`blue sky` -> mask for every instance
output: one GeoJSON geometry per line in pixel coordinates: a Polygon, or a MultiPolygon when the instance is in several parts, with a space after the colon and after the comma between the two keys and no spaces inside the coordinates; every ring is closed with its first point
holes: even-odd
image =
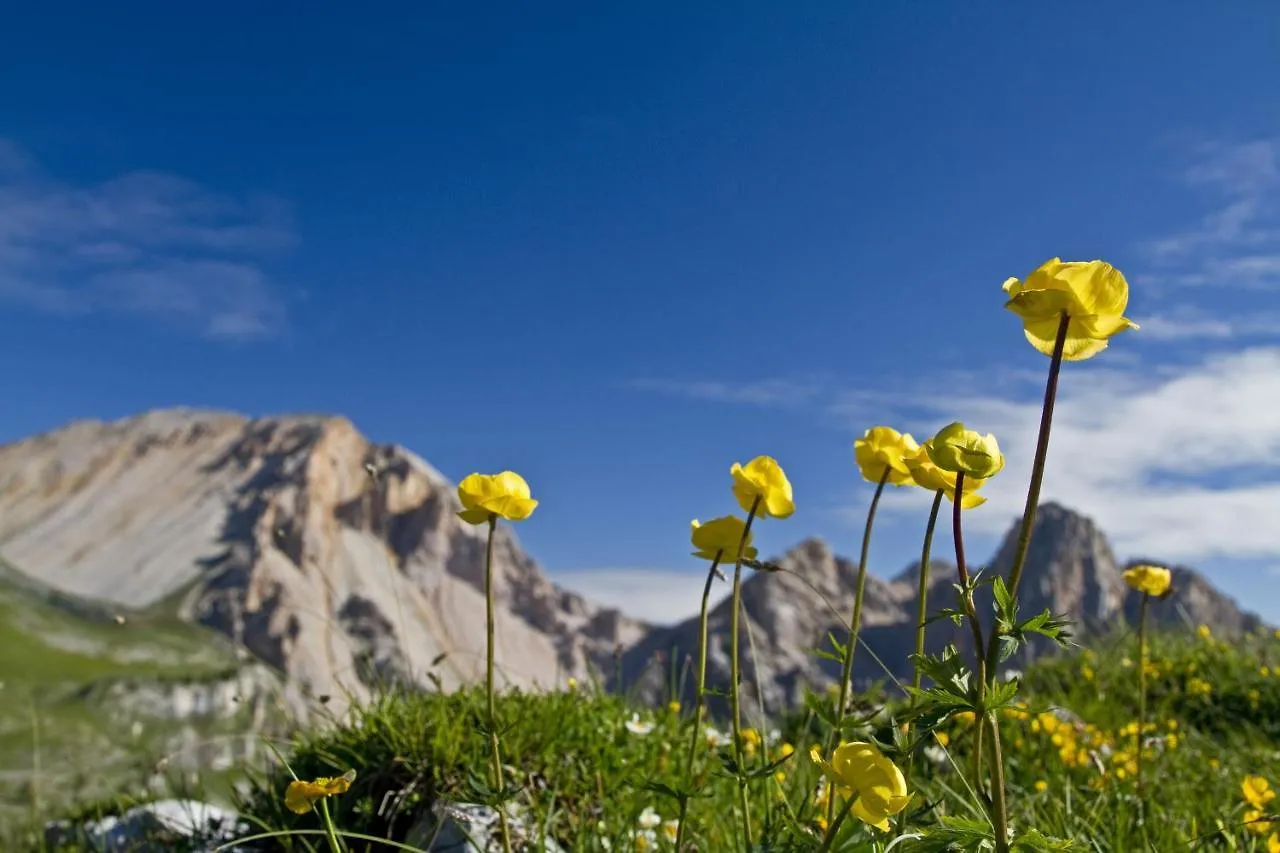
{"type": "MultiPolygon", "coordinates": [[[[1027,346],[999,288],[1050,257],[1108,259],[1130,276],[1132,317],[1146,327],[1064,374],[1061,418],[1045,493],[1097,518],[1120,552],[1192,563],[1268,617],[1280,621],[1280,472],[1280,299],[1280,7],[1270,3],[982,4],[738,4],[689,10],[685,4],[387,5],[348,11],[228,2],[206,11],[175,4],[26,4],[0,30],[0,361],[9,366],[0,440],[11,440],[81,417],[111,418],[178,403],[263,413],[343,412],[375,440],[405,443],[452,478],[510,467],[526,475],[543,505],[518,533],[537,558],[565,582],[649,616],[694,608],[699,569],[688,557],[688,520],[731,512],[728,466],[763,452],[778,457],[795,482],[798,514],[759,531],[767,554],[814,534],[853,554],[870,489],[853,469],[851,441],[868,426],[887,422],[926,435],[957,416],[1002,438],[1011,466],[972,520],[974,553],[985,558],[1020,508],[1046,360],[1027,346]]],[[[917,552],[926,495],[893,494],[873,549],[873,572],[896,574],[917,552]]]]}

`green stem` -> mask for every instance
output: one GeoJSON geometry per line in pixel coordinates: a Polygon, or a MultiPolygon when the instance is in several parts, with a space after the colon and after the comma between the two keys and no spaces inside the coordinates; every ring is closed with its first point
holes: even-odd
{"type": "MultiPolygon", "coordinates": [[[[857,798],[856,794],[849,797],[840,812],[833,820],[829,818],[829,827],[823,841],[822,845],[819,849],[819,853],[827,853],[836,839],[838,832],[850,813],[857,798]]],[[[837,788],[832,786],[829,803],[834,809],[834,801],[836,796],[837,788]]]]}
{"type": "MultiPolygon", "coordinates": [[[[915,655],[919,658],[925,654],[928,586],[930,570],[931,548],[944,491],[939,489],[935,494],[927,524],[919,567],[918,578],[915,655]]],[[[917,691],[921,690],[923,679],[923,672],[918,662],[913,665],[913,691],[909,700],[909,709],[914,710],[918,703],[917,691]]],[[[915,761],[914,750],[907,758],[907,777],[911,776],[915,761]]],[[[908,721],[908,740],[914,727],[908,721]]],[[[905,820],[900,823],[899,830],[905,830],[905,820]]]]}
{"type": "Polygon", "coordinates": [[[1143,741],[1146,722],[1146,700],[1147,696],[1146,679],[1146,623],[1149,594],[1143,593],[1140,608],[1138,640],[1139,674],[1139,697],[1138,730],[1136,736],[1136,779],[1139,813],[1139,822],[1144,840],[1147,833],[1145,817],[1145,804],[1143,774],[1143,741]]]}
{"type": "MultiPolygon", "coordinates": [[[[1019,587],[1025,567],[1039,502],[1046,462],[1058,385],[1070,320],[1065,310],[1060,317],[1048,374],[1031,477],[1016,549],[1007,584],[1009,595],[1016,603],[1019,587]]],[[[998,626],[993,628],[986,650],[985,661],[979,673],[980,679],[995,678],[997,673],[1000,632],[998,626]]],[[[997,832],[997,853],[1001,853],[1008,847],[1005,837],[997,832]]],[[[992,781],[1003,789],[1003,766],[992,781]]],[[[999,790],[994,793],[994,801],[1003,804],[1006,792],[999,790]]],[[[957,495],[961,494],[957,485],[957,495]]]]}
{"type": "Polygon", "coordinates": [[[1008,839],[1008,816],[1005,785],[1001,736],[996,712],[990,712],[986,720],[991,736],[992,810],[993,811],[997,853],[1007,853],[1010,849],[1008,839]]]}
{"type": "MultiPolygon", "coordinates": [[[[495,597],[493,581],[493,550],[498,517],[491,513],[488,523],[485,576],[487,649],[486,658],[486,682],[489,740],[490,744],[492,785],[495,792],[500,792],[504,789],[503,770],[497,721],[495,686],[495,597]]],[[[505,803],[499,803],[498,810],[501,835],[504,853],[512,853],[511,843],[505,803]]]]}
{"type": "Polygon", "coordinates": [[[974,725],[973,768],[975,789],[981,795],[983,791],[982,763],[985,728],[983,720],[985,716],[986,680],[986,668],[983,653],[984,647],[982,630],[972,593],[971,579],[967,566],[962,524],[962,499],[965,473],[957,472],[955,492],[957,500],[953,501],[953,536],[955,548],[957,571],[961,587],[961,602],[973,636],[974,654],[977,666],[977,677],[975,681],[976,705],[974,725]]]}
{"type": "MultiPolygon", "coordinates": [[[[878,504],[889,476],[890,470],[887,464],[878,482],[868,509],[862,540],[854,604],[851,616],[848,643],[845,651],[835,717],[837,722],[831,734],[827,751],[829,755],[838,743],[849,697],[853,663],[860,629],[866,577],[869,559],[869,546],[878,504]]],[[[833,820],[835,805],[833,797],[828,803],[826,818],[829,823],[833,820]]]]}
{"type": "MultiPolygon", "coordinates": [[[[1069,323],[1069,315],[1063,311],[1056,336],[1045,391],[1040,425],[1029,487],[1014,557],[1007,584],[1010,596],[1015,602],[1028,555],[1032,532],[1037,512],[1046,462],[1058,384],[1069,323]]],[[[988,669],[994,674],[998,660],[998,632],[993,632],[987,652],[988,669]]]]}
{"type": "Polygon", "coordinates": [[[329,810],[325,798],[321,798],[319,802],[320,810],[325,826],[325,832],[331,853],[343,853],[345,845],[340,841],[329,810]]]}
{"type": "MultiPolygon", "coordinates": [[[[705,688],[708,634],[708,609],[710,592],[723,554],[723,549],[716,554],[708,572],[701,600],[699,631],[699,657],[692,733],[686,775],[691,789],[693,783],[695,763],[701,728],[701,718],[705,700],[705,688]]],[[[687,797],[681,800],[680,816],[675,847],[677,851],[681,850],[684,836],[688,801],[687,797]]]]}
{"type": "Polygon", "coordinates": [[[732,722],[735,760],[737,765],[739,796],[744,831],[745,849],[750,850],[752,846],[750,808],[745,773],[745,761],[741,734],[740,681],[740,660],[739,649],[741,594],[741,573],[743,554],[746,547],[751,526],[761,501],[758,495],[753,502],[747,517],[736,557],[732,593],[731,634],[731,683],[730,687],[732,722]]]}

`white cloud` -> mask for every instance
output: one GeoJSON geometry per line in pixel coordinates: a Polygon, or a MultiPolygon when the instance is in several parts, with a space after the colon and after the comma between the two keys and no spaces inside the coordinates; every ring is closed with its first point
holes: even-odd
{"type": "MultiPolygon", "coordinates": [[[[657,624],[673,624],[699,614],[706,574],[696,568],[685,570],[638,567],[622,567],[561,571],[551,573],[552,580],[563,588],[572,590],[597,603],[617,608],[631,617],[657,624]]],[[[728,595],[728,585],[717,580],[712,587],[710,606],[714,607],[728,595]]]]}
{"type": "MultiPolygon", "coordinates": [[[[1272,558],[1280,556],[1280,527],[1273,522],[1280,507],[1280,347],[1259,347],[1228,354],[1212,355],[1191,366],[1168,368],[1161,373],[1068,365],[1064,368],[1041,500],[1056,500],[1099,520],[1121,554],[1143,553],[1188,563],[1207,558],[1272,558]]],[[[933,415],[909,424],[924,436],[957,417],[981,432],[995,432],[1009,459],[1005,470],[985,487],[989,503],[965,516],[972,530],[999,536],[1022,510],[1040,417],[1040,400],[992,395],[956,395],[936,387],[921,394],[933,415]]],[[[899,491],[886,496],[886,510],[919,509],[929,496],[899,491]]]]}
{"type": "Polygon", "coordinates": [[[792,407],[801,405],[814,399],[824,390],[824,380],[812,378],[775,378],[751,381],[694,380],[659,378],[642,378],[627,382],[629,388],[707,402],[740,404],[767,407],[792,407]]]}
{"type": "Polygon", "coordinates": [[[1155,268],[1152,276],[1167,286],[1182,287],[1214,286],[1267,291],[1280,286],[1280,141],[1279,137],[1233,143],[1214,141],[1192,147],[1182,177],[1185,183],[1212,198],[1213,208],[1193,226],[1147,242],[1146,248],[1155,268]]]}
{"type": "Polygon", "coordinates": [[[140,170],[98,184],[78,186],[46,177],[15,143],[0,138],[0,297],[42,311],[69,315],[106,312],[139,315],[191,327],[211,337],[234,338],[262,337],[278,331],[285,321],[286,305],[260,263],[267,254],[293,246],[296,237],[286,204],[270,197],[236,198],[217,194],[179,176],[140,170]]]}

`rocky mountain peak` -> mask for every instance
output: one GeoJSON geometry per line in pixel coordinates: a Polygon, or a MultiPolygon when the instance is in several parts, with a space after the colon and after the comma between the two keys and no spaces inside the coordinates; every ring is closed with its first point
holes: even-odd
{"type": "MultiPolygon", "coordinates": [[[[1090,625],[1102,624],[1121,607],[1126,590],[1117,561],[1105,536],[1092,519],[1054,502],[1047,502],[1038,507],[1020,589],[1024,611],[1038,611],[1048,607],[1053,613],[1068,613],[1090,625]]],[[[1015,557],[1022,520],[1016,518],[990,565],[989,571],[1007,577],[1015,557]]]]}
{"type": "MultiPolygon", "coordinates": [[[[400,446],[370,443],[346,417],[293,415],[252,419],[232,413],[172,408],[111,422],[80,422],[0,449],[0,553],[11,565],[57,590],[133,608],[172,605],[180,616],[216,629],[312,693],[359,698],[388,683],[428,683],[426,668],[441,659],[433,675],[444,688],[475,680],[482,671],[484,646],[483,591],[484,530],[460,522],[455,489],[438,471],[400,446]]],[[[504,525],[495,544],[495,591],[499,602],[498,653],[510,682],[548,684],[604,666],[616,645],[637,641],[646,626],[554,586],[504,525]]]]}

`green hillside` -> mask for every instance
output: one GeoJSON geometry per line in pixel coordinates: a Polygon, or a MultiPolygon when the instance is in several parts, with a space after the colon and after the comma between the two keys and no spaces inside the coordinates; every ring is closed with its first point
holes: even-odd
{"type": "MultiPolygon", "coordinates": [[[[80,799],[142,786],[176,744],[195,744],[246,729],[245,711],[224,716],[196,715],[183,720],[152,716],[129,699],[163,697],[176,687],[214,683],[234,676],[242,668],[230,643],[213,632],[181,622],[167,607],[145,612],[122,611],[55,592],[26,578],[8,565],[0,565],[0,824],[13,821],[33,808],[43,810],[80,799]]],[[[199,755],[198,746],[185,749],[199,755]]]]}

